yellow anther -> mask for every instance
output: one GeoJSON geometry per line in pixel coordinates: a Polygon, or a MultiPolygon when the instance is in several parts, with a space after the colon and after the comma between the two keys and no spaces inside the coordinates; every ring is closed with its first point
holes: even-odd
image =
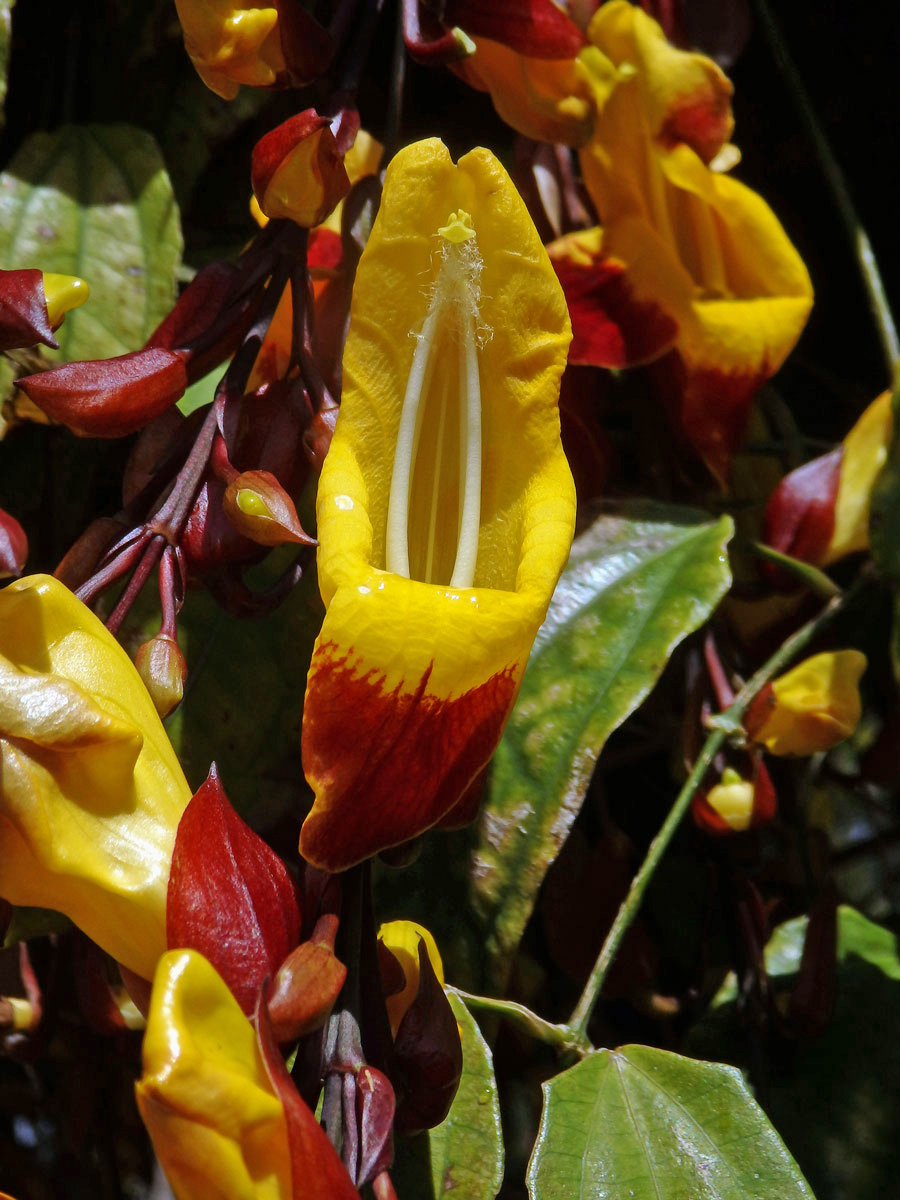
{"type": "Polygon", "coordinates": [[[438,234],[447,241],[454,244],[459,244],[469,240],[475,236],[471,215],[461,209],[457,212],[451,212],[446,225],[438,229],[438,234]]]}
{"type": "Polygon", "coordinates": [[[88,284],[80,278],[67,275],[43,272],[43,283],[50,325],[55,329],[62,321],[67,312],[82,305],[88,299],[90,291],[88,284]]]}
{"type": "Polygon", "coordinates": [[[273,519],[271,511],[258,492],[243,488],[237,492],[236,501],[239,510],[246,515],[269,519],[273,519]]]}

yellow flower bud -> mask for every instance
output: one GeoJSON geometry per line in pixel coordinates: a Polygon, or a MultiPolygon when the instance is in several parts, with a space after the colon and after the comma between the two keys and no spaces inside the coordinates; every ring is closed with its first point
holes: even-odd
{"type": "Polygon", "coordinates": [[[88,284],[84,280],[73,276],[43,272],[43,284],[50,325],[54,330],[61,324],[66,313],[84,304],[89,297],[90,291],[88,284]]]}
{"type": "Polygon", "coordinates": [[[381,925],[377,937],[399,962],[406,981],[403,991],[387,997],[386,1002],[392,1033],[395,1037],[403,1017],[415,998],[419,987],[419,946],[423,941],[431,964],[439,983],[443,986],[444,976],[441,957],[432,934],[422,925],[406,920],[395,920],[381,925]]]}

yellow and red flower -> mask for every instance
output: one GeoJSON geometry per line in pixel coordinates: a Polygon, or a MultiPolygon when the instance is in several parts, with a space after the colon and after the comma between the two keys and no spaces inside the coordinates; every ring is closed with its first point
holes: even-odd
{"type": "Polygon", "coordinates": [[[358,269],[345,357],[343,403],[317,492],[319,582],[327,612],[310,668],[303,722],[303,765],[316,797],[300,838],[306,859],[334,872],[421,833],[447,815],[491,756],[514,701],[532,643],[569,550],[574,522],[574,489],[560,443],[557,396],[571,332],[562,292],[526,210],[501,164],[487,150],[476,149],[454,165],[441,141],[432,139],[406,148],[389,166],[382,204],[358,269]]]}
{"type": "Polygon", "coordinates": [[[803,329],[812,301],[812,289],[805,266],[770,208],[756,193],[713,167],[721,166],[731,128],[730,84],[710,59],[671,48],[654,21],[624,0],[613,0],[598,11],[587,30],[591,45],[579,58],[594,80],[597,114],[590,141],[579,150],[583,174],[603,228],[559,240],[549,250],[565,286],[574,328],[574,361],[611,368],[654,362],[654,373],[686,436],[718,479],[726,479],[732,455],[742,440],[754,392],[779,368],[803,329]]]}
{"type": "Polygon", "coordinates": [[[866,656],[854,649],[817,654],[803,661],[767,686],[755,699],[743,721],[749,737],[777,756],[808,755],[828,749],[852,735],[860,719],[862,707],[859,691],[859,681],[867,666],[866,656]]]}

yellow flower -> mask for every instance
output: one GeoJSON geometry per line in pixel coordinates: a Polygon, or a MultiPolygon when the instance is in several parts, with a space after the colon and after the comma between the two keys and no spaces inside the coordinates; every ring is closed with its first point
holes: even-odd
{"type": "Polygon", "coordinates": [[[136,1085],[137,1104],[167,1178],[181,1200],[290,1200],[292,1193],[287,1124],[283,1106],[269,1078],[253,1027],[219,975],[203,956],[192,950],[168,951],[158,963],[143,1047],[143,1075],[136,1085]]]}
{"type": "Polygon", "coordinates": [[[286,68],[278,26],[279,12],[276,6],[257,7],[234,0],[176,0],[176,7],[183,31],[186,50],[203,82],[215,93],[226,99],[234,99],[241,85],[271,87],[286,68]]]}
{"type": "Polygon", "coordinates": [[[485,149],[474,150],[454,165],[440,140],[428,140],[404,149],[388,168],[381,208],[359,265],[344,360],[344,399],[317,493],[319,582],[327,612],[309,673],[303,724],[303,766],[317,798],[302,830],[301,850],[310,862],[335,871],[423,832],[446,815],[493,753],[514,700],[532,643],[568,553],[574,524],[574,487],[560,443],[557,397],[571,332],[562,292],[526,210],[501,164],[485,149]]]}
{"type": "Polygon", "coordinates": [[[744,719],[744,724],[750,738],[777,755],[808,755],[828,749],[851,735],[860,719],[861,705],[858,683],[867,665],[866,657],[855,649],[813,655],[771,683],[755,700],[744,719]]]}
{"type": "Polygon", "coordinates": [[[658,358],[657,381],[675,410],[682,430],[716,476],[724,479],[743,436],[753,394],[782,364],[803,329],[813,299],[807,270],[769,206],[750,189],[707,165],[722,149],[731,129],[730,84],[709,59],[670,48],[655,22],[623,0],[613,0],[598,11],[587,32],[593,45],[580,56],[596,80],[597,114],[591,139],[579,152],[584,179],[602,223],[591,248],[585,241],[575,249],[566,240],[551,248],[570,299],[576,346],[575,361],[615,367],[658,358]]]}
{"type": "Polygon", "coordinates": [[[0,591],[0,896],[15,904],[45,906],[65,913],[106,951],[142,977],[151,979],[157,960],[166,948],[165,915],[166,892],[177,825],[191,793],[152,702],[130,659],[100,621],[63,585],[49,576],[30,576],[0,591]]]}

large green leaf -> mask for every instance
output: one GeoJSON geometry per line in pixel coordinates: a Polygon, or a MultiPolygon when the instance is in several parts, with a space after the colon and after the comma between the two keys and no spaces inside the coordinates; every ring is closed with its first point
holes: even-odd
{"type": "Polygon", "coordinates": [[[452,1200],[494,1200],[502,1184],[504,1169],[504,1146],[500,1118],[499,1100],[491,1053],[476,1022],[458,996],[449,991],[448,997],[460,1030],[463,1054],[463,1069],[458,1090],[447,1118],[436,1128],[399,1143],[392,1178],[400,1200],[438,1200],[452,1196],[452,1200]]]}
{"type": "Polygon", "coordinates": [[[0,268],[36,267],[42,270],[80,276],[90,284],[91,296],[83,307],[70,313],[56,335],[62,349],[57,356],[67,360],[108,357],[139,348],[173,304],[182,245],[178,210],[160,153],[151,135],[130,125],[69,125],[53,133],[35,133],[24,144],[0,179],[0,268]]]}
{"type": "Polygon", "coordinates": [[[617,1051],[601,1050],[545,1084],[542,1122],[528,1171],[529,1193],[533,1200],[751,1200],[811,1200],[813,1194],[778,1135],[746,1087],[738,1071],[719,1064],[695,1061],[659,1049],[634,1045],[617,1051]]]}
{"type": "Polygon", "coordinates": [[[11,16],[14,0],[0,0],[0,128],[4,122],[4,106],[7,87],[7,74],[9,62],[9,49],[11,33],[11,16]]]}
{"type": "Polygon", "coordinates": [[[486,936],[493,977],[502,976],[530,915],[540,884],[577,816],[600,751],[609,735],[648,695],[677,644],[706,620],[731,583],[726,550],[733,526],[728,516],[712,522],[702,514],[660,506],[641,505],[603,514],[577,539],[530,658],[519,698],[493,763],[478,839],[471,853],[470,872],[473,902],[486,936]]]}
{"type": "MultiPolygon", "coordinates": [[[[758,1041],[751,1049],[734,1024],[733,985],[719,992],[715,1012],[692,1034],[691,1047],[698,1052],[725,1057],[741,1067],[750,1067],[761,1080],[760,1099],[814,1187],[819,1200],[865,1200],[896,1195],[900,1168],[900,1003],[900,959],[894,934],[845,905],[838,910],[838,996],[831,1024],[823,1035],[794,1044],[787,1056],[781,1043],[772,1044],[769,1059],[762,1058],[758,1041]]],[[[775,929],[766,951],[766,964],[776,992],[791,990],[800,962],[808,919],[799,917],[775,929]]]]}

